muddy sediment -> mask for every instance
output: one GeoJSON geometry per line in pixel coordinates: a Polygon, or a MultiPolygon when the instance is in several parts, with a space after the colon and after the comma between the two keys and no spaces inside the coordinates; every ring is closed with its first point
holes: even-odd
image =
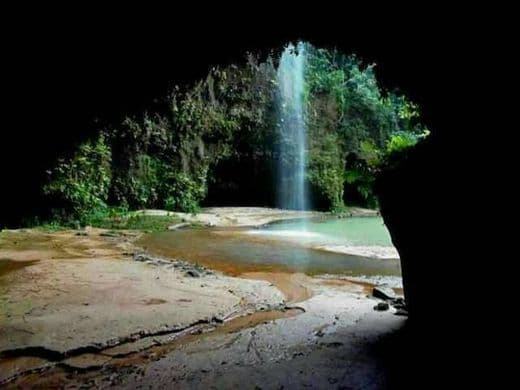
{"type": "Polygon", "coordinates": [[[269,282],[282,292],[288,303],[292,304],[304,301],[310,298],[313,294],[312,290],[310,287],[310,278],[302,273],[276,272],[246,272],[239,274],[241,277],[247,279],[264,280],[269,282]]]}

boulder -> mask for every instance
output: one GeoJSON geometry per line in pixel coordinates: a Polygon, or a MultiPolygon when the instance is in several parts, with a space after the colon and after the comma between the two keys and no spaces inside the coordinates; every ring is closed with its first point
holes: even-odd
{"type": "Polygon", "coordinates": [[[392,288],[387,285],[383,284],[373,288],[373,290],[372,294],[374,297],[379,298],[385,300],[392,300],[397,298],[397,296],[392,288]]]}
{"type": "Polygon", "coordinates": [[[400,310],[404,310],[405,312],[407,308],[404,300],[402,297],[398,297],[392,301],[392,305],[395,309],[400,310]]]}
{"type": "Polygon", "coordinates": [[[152,257],[146,254],[140,253],[136,254],[134,254],[134,259],[135,261],[144,262],[149,261],[153,259],[152,257]]]}
{"type": "Polygon", "coordinates": [[[374,310],[379,311],[385,311],[389,309],[389,304],[386,302],[379,302],[378,304],[374,306],[374,310]]]}

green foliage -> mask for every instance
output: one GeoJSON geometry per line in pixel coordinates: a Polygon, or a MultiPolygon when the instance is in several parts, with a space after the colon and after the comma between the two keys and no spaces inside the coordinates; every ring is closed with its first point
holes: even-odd
{"type": "MultiPolygon", "coordinates": [[[[168,226],[181,222],[180,218],[174,215],[156,216],[130,212],[126,207],[107,207],[100,209],[94,209],[85,216],[85,224],[91,226],[99,228],[115,230],[136,230],[159,231],[166,230],[168,226]]],[[[41,225],[45,228],[49,225],[41,225]]]]}
{"type": "Polygon", "coordinates": [[[114,177],[110,198],[112,203],[127,205],[130,209],[149,208],[160,208],[190,212],[196,212],[202,199],[206,196],[210,170],[224,160],[248,158],[263,146],[273,127],[267,124],[269,117],[267,112],[272,101],[274,67],[269,61],[260,65],[254,57],[250,56],[246,65],[239,67],[233,65],[223,69],[213,68],[206,78],[185,90],[175,87],[167,100],[168,111],[153,116],[145,115],[143,119],[127,118],[120,127],[111,132],[114,149],[114,177]]]}
{"type": "Polygon", "coordinates": [[[181,222],[180,218],[173,216],[155,216],[137,215],[133,215],[128,218],[123,226],[118,228],[133,230],[161,231],[167,230],[168,227],[174,224],[181,222]]]}
{"type": "MultiPolygon", "coordinates": [[[[92,141],[84,142],[70,159],[60,161],[51,173],[50,181],[44,189],[58,207],[58,219],[114,228],[118,226],[135,226],[148,223],[141,221],[128,222],[127,210],[150,208],[195,212],[208,193],[208,184],[224,188],[251,187],[268,187],[263,183],[259,183],[257,177],[272,177],[271,169],[279,159],[293,157],[277,155],[278,145],[283,142],[289,151],[292,139],[280,139],[277,133],[276,97],[277,93],[276,68],[271,58],[261,62],[251,54],[244,64],[211,69],[206,78],[185,89],[175,87],[164,103],[165,108],[159,112],[125,119],[121,125],[92,141]],[[237,168],[245,173],[225,172],[224,178],[214,177],[219,167],[237,168]],[[233,176],[239,183],[221,183],[233,176]]],[[[359,202],[366,206],[376,206],[372,188],[375,176],[390,154],[409,148],[428,134],[420,124],[418,107],[404,96],[384,91],[378,84],[374,65],[365,65],[356,57],[307,45],[305,104],[309,138],[307,179],[318,206],[341,212],[345,202],[359,202]]]]}
{"type": "Polygon", "coordinates": [[[44,188],[44,192],[60,204],[71,218],[84,222],[91,210],[105,209],[111,178],[111,151],[106,142],[104,133],[100,135],[95,141],[88,141],[80,145],[76,154],[69,161],[61,160],[55,168],[50,172],[51,180],[44,188]]]}
{"type": "Polygon", "coordinates": [[[59,231],[66,230],[68,227],[62,224],[57,221],[51,221],[51,222],[40,224],[34,225],[34,229],[40,230],[46,233],[51,233],[59,231]]]}
{"type": "Polygon", "coordinates": [[[418,108],[404,96],[385,92],[379,87],[374,71],[375,65],[364,65],[356,56],[347,56],[332,50],[318,49],[308,45],[308,57],[306,74],[307,88],[308,125],[311,142],[320,144],[309,149],[309,177],[312,184],[320,188],[320,193],[327,193],[328,207],[337,208],[338,199],[342,198],[343,194],[358,194],[357,198],[362,198],[365,206],[375,206],[376,202],[372,189],[375,175],[382,166],[388,154],[400,149],[413,146],[423,134],[427,135],[417,121],[419,116],[418,108]],[[323,158],[328,159],[331,168],[324,170],[324,165],[315,163],[323,158]],[[324,135],[334,134],[335,142],[322,142],[324,135]],[[343,185],[338,185],[339,177],[343,178],[343,185]],[[331,162],[330,155],[336,156],[331,162]]]}
{"type": "Polygon", "coordinates": [[[309,181],[314,188],[314,192],[327,204],[330,209],[340,209],[343,205],[343,184],[344,180],[343,175],[343,158],[336,134],[332,133],[328,133],[311,139],[310,152],[307,173],[307,177],[309,181]]]}
{"type": "Polygon", "coordinates": [[[107,213],[104,217],[93,221],[92,226],[102,228],[116,230],[135,230],[158,231],[162,231],[167,230],[168,227],[181,221],[180,218],[173,215],[169,216],[159,216],[136,214],[129,213],[118,210],[112,210],[112,212],[107,213]]]}
{"type": "Polygon", "coordinates": [[[111,138],[113,146],[114,168],[114,176],[110,193],[110,199],[113,204],[125,205],[131,208],[143,208],[156,206],[160,201],[161,196],[159,192],[160,176],[164,170],[168,154],[172,147],[172,134],[169,121],[158,115],[151,117],[145,115],[142,121],[127,117],[123,122],[121,128],[111,131],[111,138]]]}
{"type": "Polygon", "coordinates": [[[419,134],[408,132],[397,132],[392,135],[386,144],[386,153],[389,154],[402,151],[412,147],[416,145],[419,140],[426,137],[429,133],[426,129],[423,133],[419,134]]]}
{"type": "Polygon", "coordinates": [[[115,228],[111,225],[116,221],[123,220],[126,216],[129,210],[125,207],[112,207],[109,206],[101,208],[96,208],[92,209],[83,216],[82,221],[83,225],[98,227],[103,228],[115,228]]]}
{"type": "Polygon", "coordinates": [[[165,199],[163,207],[167,210],[179,210],[179,211],[195,213],[199,210],[199,202],[203,199],[206,194],[207,188],[206,184],[207,180],[207,172],[204,167],[197,176],[190,176],[182,172],[170,172],[163,183],[166,188],[165,192],[167,195],[165,199]]]}

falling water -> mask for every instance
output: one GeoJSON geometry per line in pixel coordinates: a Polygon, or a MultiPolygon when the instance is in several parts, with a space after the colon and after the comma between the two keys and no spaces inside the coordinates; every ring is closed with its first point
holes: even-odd
{"type": "Polygon", "coordinates": [[[296,47],[292,45],[287,46],[281,57],[277,73],[278,89],[279,136],[278,179],[277,187],[278,197],[278,207],[287,209],[304,210],[308,208],[307,191],[305,181],[306,151],[306,131],[304,103],[304,86],[305,48],[303,43],[298,43],[296,47]]]}

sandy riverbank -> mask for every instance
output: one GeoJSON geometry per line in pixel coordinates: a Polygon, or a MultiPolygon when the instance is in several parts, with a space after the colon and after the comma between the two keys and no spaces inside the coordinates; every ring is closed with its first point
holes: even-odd
{"type": "MultiPolygon", "coordinates": [[[[194,214],[175,212],[171,212],[164,210],[144,210],[136,212],[145,215],[155,215],[159,216],[170,215],[174,215],[187,222],[196,223],[217,227],[256,227],[277,221],[307,218],[326,217],[328,213],[313,211],[306,211],[288,210],[264,207],[213,207],[202,209],[199,213],[194,214]]],[[[358,208],[350,208],[348,214],[350,216],[375,216],[379,215],[377,211],[368,209],[358,208]]]]}
{"type": "Polygon", "coordinates": [[[395,247],[373,246],[358,246],[336,245],[320,245],[318,246],[314,246],[313,249],[336,253],[340,253],[350,255],[379,259],[399,259],[399,253],[395,247]]]}

